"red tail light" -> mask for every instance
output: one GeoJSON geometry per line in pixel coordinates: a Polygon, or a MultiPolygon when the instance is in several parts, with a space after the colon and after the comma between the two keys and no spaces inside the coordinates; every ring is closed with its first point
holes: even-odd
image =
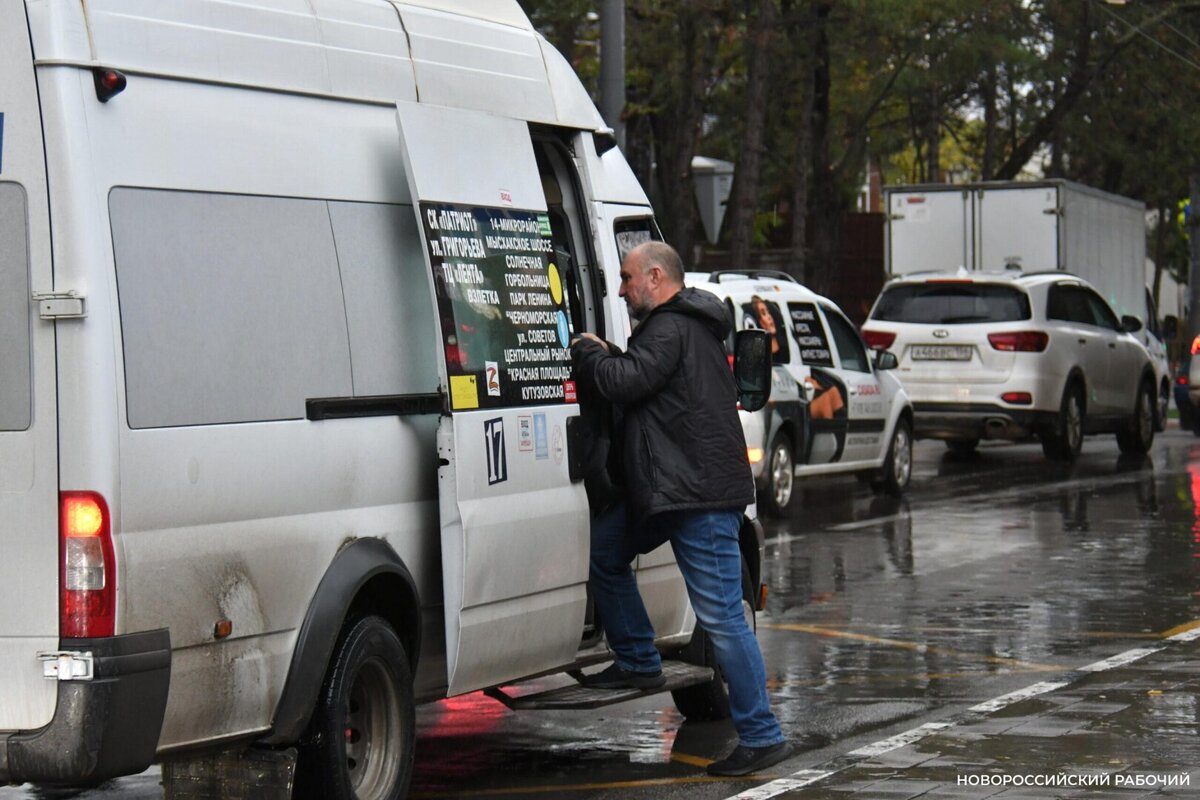
{"type": "Polygon", "coordinates": [[[866,343],[870,349],[879,350],[887,350],[894,342],[897,334],[890,332],[879,331],[863,328],[861,333],[866,343]]]}
{"type": "Polygon", "coordinates": [[[989,342],[994,349],[1002,351],[1031,352],[1043,352],[1048,345],[1049,338],[1048,334],[1038,331],[1030,331],[1026,332],[996,333],[987,335],[989,342]]]}
{"type": "Polygon", "coordinates": [[[116,589],[115,562],[109,510],[102,496],[94,492],[61,492],[60,497],[60,633],[62,638],[87,638],[113,636],[115,629],[116,589]]]}
{"type": "Polygon", "coordinates": [[[1021,405],[1028,405],[1032,404],[1032,397],[1030,393],[1026,392],[1009,392],[1001,395],[1002,400],[1010,404],[1021,405]]]}
{"type": "Polygon", "coordinates": [[[1176,378],[1176,383],[1181,386],[1188,385],[1189,379],[1187,375],[1181,375],[1176,378]]]}
{"type": "Polygon", "coordinates": [[[1200,335],[1198,335],[1192,342],[1190,350],[1191,355],[1195,355],[1200,352],[1200,335]]]}

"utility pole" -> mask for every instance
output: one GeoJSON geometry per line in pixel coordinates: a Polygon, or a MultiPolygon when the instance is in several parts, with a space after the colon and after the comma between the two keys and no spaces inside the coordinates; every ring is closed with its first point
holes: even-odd
{"type": "Polygon", "coordinates": [[[600,43],[600,111],[605,121],[615,132],[619,146],[625,150],[625,130],[621,118],[626,101],[625,86],[625,0],[603,0],[600,15],[601,38],[600,43]]]}
{"type": "Polygon", "coordinates": [[[1192,166],[1189,183],[1189,212],[1187,222],[1187,228],[1189,243],[1189,270],[1188,289],[1189,303],[1187,339],[1187,345],[1190,349],[1192,339],[1200,334],[1200,164],[1192,166]]]}

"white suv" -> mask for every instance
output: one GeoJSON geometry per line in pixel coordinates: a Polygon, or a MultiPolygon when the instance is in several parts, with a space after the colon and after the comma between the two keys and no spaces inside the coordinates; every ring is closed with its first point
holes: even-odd
{"type": "Polygon", "coordinates": [[[795,478],[823,474],[857,472],[878,491],[899,494],[907,487],[911,473],[912,407],[900,383],[887,370],[896,367],[895,355],[883,352],[873,359],[854,326],[831,301],[814,293],[781,272],[730,270],[711,273],[687,273],[687,285],[714,293],[725,302],[735,330],[763,329],[772,335],[774,378],[769,404],[759,412],[740,412],[751,467],[766,510],[779,515],[791,504],[795,478]]]}
{"type": "Polygon", "coordinates": [[[872,348],[893,350],[899,358],[898,376],[914,402],[916,437],[944,439],[952,450],[970,451],[985,437],[1018,440],[1037,435],[1048,458],[1069,461],[1078,455],[1084,434],[1115,433],[1122,452],[1146,453],[1154,439],[1157,386],[1149,353],[1133,335],[1142,325],[1135,317],[1119,318],[1090,284],[1065,272],[917,273],[890,280],[876,302],[861,333],[872,348]]]}

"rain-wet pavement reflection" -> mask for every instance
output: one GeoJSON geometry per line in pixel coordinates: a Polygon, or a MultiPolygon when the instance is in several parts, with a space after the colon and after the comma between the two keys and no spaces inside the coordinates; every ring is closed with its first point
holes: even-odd
{"type": "MultiPolygon", "coordinates": [[[[952,455],[936,442],[918,442],[912,486],[904,499],[877,497],[851,477],[801,484],[791,516],[768,522],[765,573],[770,595],[758,627],[774,708],[801,752],[775,772],[746,782],[705,778],[702,766],[730,749],[735,737],[728,723],[685,723],[666,694],[593,711],[513,711],[477,692],[420,708],[414,797],[724,798],[759,782],[831,760],[898,730],[948,718],[976,704],[1071,672],[1110,655],[1150,644],[1200,618],[1200,440],[1173,429],[1159,436],[1150,457],[1126,458],[1108,437],[1087,439],[1081,459],[1072,466],[1046,463],[1037,445],[985,445],[969,456],[952,455]]],[[[1200,736],[1200,707],[1195,692],[1163,691],[1137,706],[1131,703],[1157,684],[1115,684],[1108,698],[1070,707],[1082,714],[1109,703],[1129,708],[1104,719],[1108,731],[1153,754],[1157,737],[1176,743],[1200,736]]],[[[80,796],[161,798],[141,775],[80,796]]],[[[1079,741],[1054,741],[1053,750],[1086,766],[1095,758],[1079,741]]],[[[0,800],[36,796],[26,789],[0,789],[0,800]]],[[[1006,711],[971,730],[1000,730],[1006,711]]],[[[987,757],[1021,760],[1020,751],[990,752],[987,757]]],[[[1005,741],[987,739],[985,747],[1004,751],[1005,741]]]]}
{"type": "MultiPolygon", "coordinates": [[[[905,498],[876,497],[852,478],[802,484],[793,515],[767,524],[768,613],[759,617],[759,638],[766,656],[773,704],[785,728],[816,760],[833,757],[894,723],[916,724],[1063,673],[1144,642],[1158,640],[1164,632],[1200,617],[1200,512],[1200,465],[1191,464],[1200,447],[1190,435],[1163,434],[1150,457],[1124,458],[1107,438],[1090,439],[1076,465],[1048,464],[1036,445],[985,445],[969,456],[955,456],[934,442],[919,443],[913,485],[905,498]]],[[[595,712],[506,712],[503,728],[480,738],[445,737],[428,724],[422,727],[416,790],[420,796],[487,796],[489,787],[517,796],[551,793],[570,797],[726,797],[745,785],[704,782],[699,765],[721,754],[733,741],[725,725],[682,723],[666,696],[595,712]],[[487,767],[459,778],[447,773],[446,752],[487,767]]],[[[1196,724],[1188,709],[1179,709],[1180,725],[1196,724]]]]}

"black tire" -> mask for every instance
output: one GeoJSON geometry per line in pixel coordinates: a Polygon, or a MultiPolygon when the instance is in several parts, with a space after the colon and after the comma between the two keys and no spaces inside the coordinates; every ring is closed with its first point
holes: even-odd
{"type": "MultiPolygon", "coordinates": [[[[711,681],[671,691],[673,701],[680,713],[689,721],[715,721],[728,719],[730,715],[729,698],[722,672],[717,662],[708,634],[697,623],[691,642],[677,656],[679,661],[713,668],[714,675],[711,681]]],[[[748,566],[743,558],[742,566],[743,610],[752,631],[756,631],[756,620],[753,602],[754,595],[748,566]]]]}
{"type": "Polygon", "coordinates": [[[1153,443],[1155,428],[1155,405],[1152,386],[1148,381],[1143,381],[1139,387],[1133,412],[1129,420],[1127,429],[1117,433],[1117,442],[1122,453],[1144,454],[1149,451],[1153,443]]]}
{"type": "Polygon", "coordinates": [[[1085,411],[1083,401],[1083,393],[1078,383],[1070,383],[1065,390],[1057,419],[1052,430],[1043,432],[1040,438],[1045,456],[1050,460],[1072,462],[1078,457],[1082,445],[1085,411]]]}
{"type": "Polygon", "coordinates": [[[946,440],[945,443],[950,452],[959,455],[968,455],[974,452],[977,448],[980,440],[977,438],[957,438],[946,440]]]}
{"type": "Polygon", "coordinates": [[[1165,380],[1159,388],[1158,400],[1155,410],[1155,418],[1154,429],[1157,434],[1165,431],[1168,418],[1171,387],[1165,380]]]}
{"type": "Polygon", "coordinates": [[[911,426],[906,417],[901,417],[897,421],[889,446],[888,453],[882,466],[872,483],[872,489],[877,493],[884,493],[897,497],[903,494],[911,478],[912,460],[912,441],[911,426]]]}
{"type": "Polygon", "coordinates": [[[369,616],[347,623],[334,649],[314,714],[302,744],[297,770],[296,797],[330,800],[398,800],[406,796],[412,774],[415,748],[415,708],[412,676],[406,652],[394,629],[381,617],[369,616]]]}
{"type": "Polygon", "coordinates": [[[774,438],[769,449],[766,470],[767,482],[763,492],[764,508],[773,516],[779,517],[785,515],[794,495],[795,481],[794,475],[795,465],[792,444],[787,434],[781,431],[774,438]]]}

